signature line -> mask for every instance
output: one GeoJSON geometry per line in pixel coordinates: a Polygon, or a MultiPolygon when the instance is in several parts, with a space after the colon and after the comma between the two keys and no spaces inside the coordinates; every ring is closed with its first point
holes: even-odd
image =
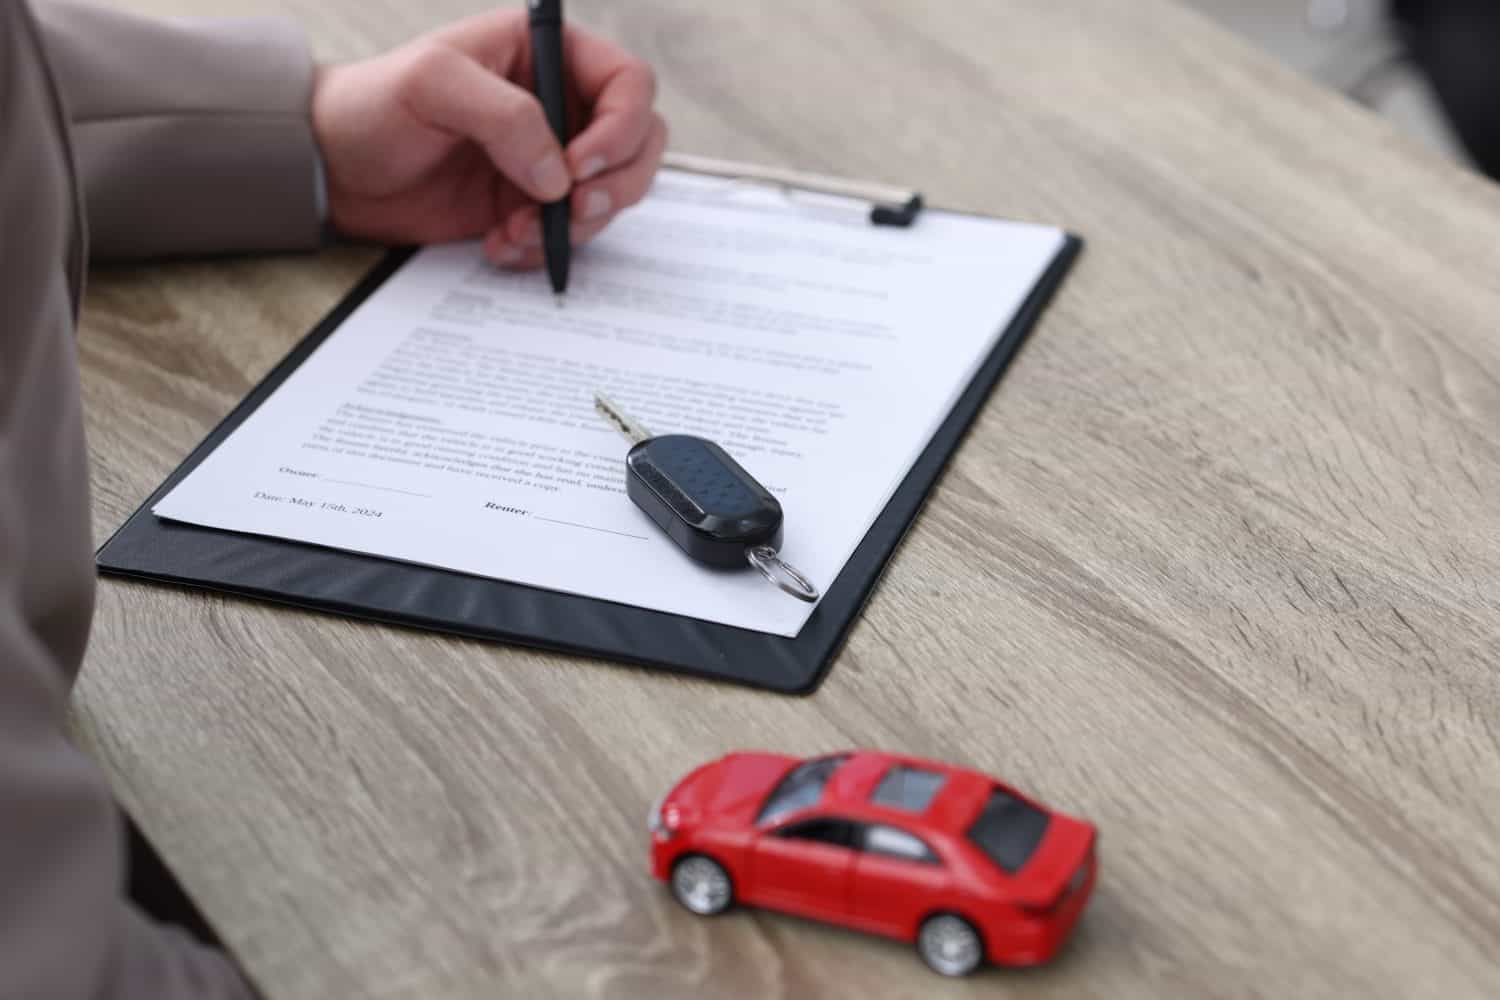
{"type": "Polygon", "coordinates": [[[327,482],[346,485],[350,485],[422,498],[432,499],[431,495],[413,492],[399,489],[360,482],[324,477],[319,477],[327,482]]]}
{"type": "Polygon", "coordinates": [[[624,532],[568,521],[533,515],[534,519],[543,521],[601,532],[642,540],[646,540],[647,536],[624,532]]]}

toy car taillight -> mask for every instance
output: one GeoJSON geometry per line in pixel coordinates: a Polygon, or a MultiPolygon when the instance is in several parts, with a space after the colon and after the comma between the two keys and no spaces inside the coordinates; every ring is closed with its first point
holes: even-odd
{"type": "Polygon", "coordinates": [[[1054,898],[1043,903],[1023,903],[1018,905],[1018,909],[1030,916],[1037,917],[1044,917],[1053,913],[1067,900],[1083,888],[1087,881],[1092,862],[1092,855],[1078,866],[1062,889],[1054,898]]]}
{"type": "Polygon", "coordinates": [[[1026,903],[1018,904],[1017,908],[1023,913],[1031,917],[1042,918],[1051,915],[1058,907],[1064,896],[1059,894],[1059,897],[1044,904],[1026,903]]]}

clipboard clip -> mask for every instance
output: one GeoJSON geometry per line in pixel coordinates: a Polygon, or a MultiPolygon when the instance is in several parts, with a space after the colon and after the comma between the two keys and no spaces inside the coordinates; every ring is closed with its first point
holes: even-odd
{"type": "Polygon", "coordinates": [[[872,225],[905,228],[913,225],[925,204],[920,192],[875,182],[853,180],[777,167],[743,163],[669,151],[664,157],[664,165],[675,169],[733,180],[774,186],[789,194],[798,191],[808,191],[870,202],[869,219],[872,225]]]}

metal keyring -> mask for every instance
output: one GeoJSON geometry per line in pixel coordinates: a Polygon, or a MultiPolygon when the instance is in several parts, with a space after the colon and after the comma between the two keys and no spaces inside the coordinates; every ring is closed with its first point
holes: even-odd
{"type": "Polygon", "coordinates": [[[777,550],[768,545],[747,547],[746,554],[748,562],[785,593],[809,603],[817,601],[820,595],[818,589],[801,573],[781,559],[777,550]]]}

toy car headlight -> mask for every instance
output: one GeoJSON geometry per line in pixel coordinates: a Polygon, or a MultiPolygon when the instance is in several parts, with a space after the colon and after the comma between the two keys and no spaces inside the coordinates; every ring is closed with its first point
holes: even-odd
{"type": "Polygon", "coordinates": [[[665,833],[666,831],[662,821],[662,809],[667,793],[663,793],[652,805],[648,817],[648,831],[654,835],[665,833]]]}

